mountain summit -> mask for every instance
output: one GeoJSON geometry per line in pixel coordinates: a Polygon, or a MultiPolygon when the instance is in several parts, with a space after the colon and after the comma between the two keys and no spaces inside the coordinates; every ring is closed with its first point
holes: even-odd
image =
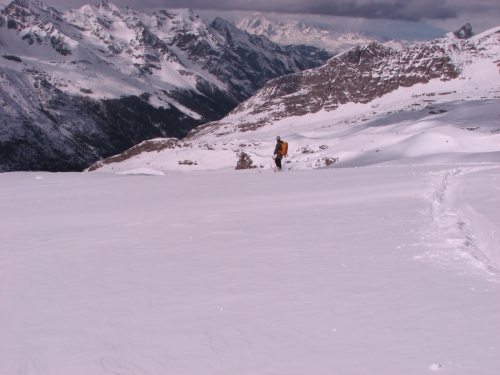
{"type": "Polygon", "coordinates": [[[458,30],[454,32],[453,33],[456,38],[461,39],[468,39],[472,37],[474,35],[472,31],[472,27],[470,23],[467,23],[458,30]]]}

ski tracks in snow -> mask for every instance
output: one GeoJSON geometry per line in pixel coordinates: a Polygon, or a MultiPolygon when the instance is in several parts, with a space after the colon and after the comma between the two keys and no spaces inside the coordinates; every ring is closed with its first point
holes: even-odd
{"type": "Polygon", "coordinates": [[[429,249],[422,255],[417,255],[416,258],[430,259],[446,268],[456,268],[469,273],[473,269],[499,283],[500,268],[498,231],[494,224],[489,221],[466,202],[462,194],[462,182],[458,177],[484,170],[499,168],[499,166],[476,166],[474,167],[462,167],[436,172],[430,172],[429,176],[435,176],[436,180],[431,197],[432,201],[430,209],[431,222],[423,229],[422,236],[424,243],[429,249]]]}

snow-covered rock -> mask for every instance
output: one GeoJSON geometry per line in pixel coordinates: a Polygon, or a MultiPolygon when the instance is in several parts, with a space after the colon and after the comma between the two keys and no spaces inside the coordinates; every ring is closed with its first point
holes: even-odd
{"type": "Polygon", "coordinates": [[[445,35],[452,38],[461,39],[467,39],[471,38],[474,34],[472,30],[472,27],[470,23],[466,23],[465,25],[460,28],[461,29],[449,33],[445,35]]]}
{"type": "Polygon", "coordinates": [[[151,16],[126,8],[120,8],[107,0],[63,12],[34,0],[14,0],[0,12],[0,65],[2,84],[0,95],[3,104],[0,113],[3,129],[0,135],[1,157],[0,170],[30,169],[71,170],[84,168],[99,158],[118,153],[146,139],[167,136],[182,137],[199,124],[220,118],[261,87],[270,79],[320,65],[331,56],[316,47],[292,46],[282,47],[262,36],[252,36],[220,18],[209,25],[189,9],[161,10],[151,16]]]}
{"type": "Polygon", "coordinates": [[[447,155],[458,160],[465,160],[469,157],[490,160],[498,157],[500,138],[500,26],[466,40],[443,38],[430,42],[417,44],[399,51],[373,43],[364,47],[355,47],[331,59],[322,67],[278,78],[269,82],[251,98],[244,102],[223,119],[198,127],[173,148],[154,153],[146,152],[118,163],[108,159],[97,163],[91,168],[112,172],[130,169],[149,163],[159,170],[189,170],[234,168],[243,151],[258,168],[273,168],[272,156],[276,134],[289,142],[289,157],[286,163],[287,169],[354,166],[371,164],[409,157],[431,158],[437,155],[447,155]],[[186,166],[177,164],[179,160],[197,160],[197,165],[186,166]]]}

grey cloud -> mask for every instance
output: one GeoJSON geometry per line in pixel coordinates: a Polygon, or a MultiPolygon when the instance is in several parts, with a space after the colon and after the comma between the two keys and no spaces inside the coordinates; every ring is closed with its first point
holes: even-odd
{"type": "MultiPolygon", "coordinates": [[[[408,21],[433,20],[443,20],[456,18],[463,14],[481,14],[490,15],[495,14],[500,17],[500,1],[496,0],[182,0],[113,0],[117,6],[129,6],[135,9],[142,10],[156,8],[177,8],[208,9],[226,11],[231,10],[311,14],[335,16],[358,17],[369,19],[382,19],[408,21]]],[[[78,7],[93,1],[79,0],[44,0],[47,4],[67,9],[78,7]]]]}
{"type": "Polygon", "coordinates": [[[453,18],[457,16],[457,11],[446,5],[446,0],[418,1],[406,1],[398,0],[396,1],[372,1],[368,2],[358,1],[349,2],[341,1],[324,1],[310,2],[308,6],[307,13],[320,14],[326,14],[340,16],[359,17],[373,19],[386,19],[412,21],[418,21],[422,19],[440,19],[453,18]]]}
{"type": "MultiPolygon", "coordinates": [[[[385,19],[411,21],[455,18],[463,11],[488,11],[493,10],[500,11],[500,2],[496,0],[363,0],[238,0],[187,0],[180,2],[176,0],[143,0],[142,4],[152,4],[149,6],[183,7],[189,7],[197,9],[236,10],[269,12],[315,14],[336,16],[359,17],[373,19],[385,19]]],[[[136,0],[128,0],[130,4],[136,0]]]]}

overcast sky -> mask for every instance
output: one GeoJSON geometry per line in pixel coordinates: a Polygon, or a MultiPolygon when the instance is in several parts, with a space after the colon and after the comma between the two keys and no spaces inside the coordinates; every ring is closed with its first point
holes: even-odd
{"type": "MultiPolygon", "coordinates": [[[[355,24],[359,27],[366,26],[370,28],[388,24],[397,28],[406,25],[410,29],[417,29],[426,25],[441,30],[456,30],[466,22],[470,22],[475,32],[481,32],[487,29],[500,25],[500,0],[181,0],[113,0],[114,4],[121,7],[126,6],[149,13],[158,8],[191,8],[204,15],[216,16],[219,11],[221,16],[228,18],[242,17],[245,13],[258,11],[262,12],[287,13],[288,15],[279,17],[307,18],[311,20],[318,19],[321,23],[328,22],[327,18],[345,25],[355,24]],[[321,17],[315,19],[312,15],[321,17]]],[[[98,1],[78,0],[43,0],[46,4],[62,9],[76,8],[89,3],[94,3],[98,1]]],[[[0,0],[4,4],[9,0],[0,0]]]]}

